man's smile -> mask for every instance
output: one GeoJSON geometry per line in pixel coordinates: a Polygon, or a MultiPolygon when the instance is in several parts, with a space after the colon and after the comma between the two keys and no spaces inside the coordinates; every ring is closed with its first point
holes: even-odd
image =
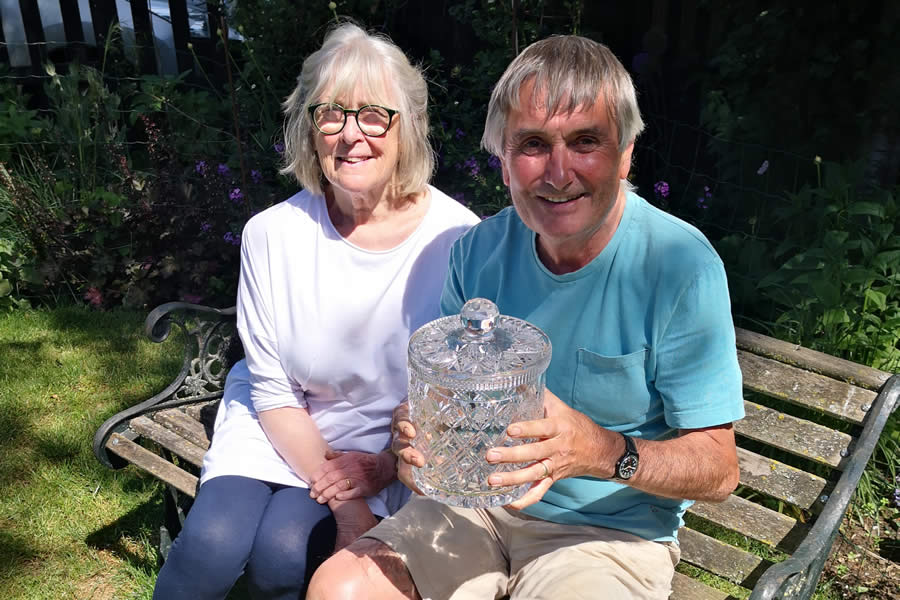
{"type": "Polygon", "coordinates": [[[576,200],[586,195],[584,192],[572,195],[562,195],[544,196],[538,195],[537,197],[542,200],[555,204],[560,204],[576,200]]]}

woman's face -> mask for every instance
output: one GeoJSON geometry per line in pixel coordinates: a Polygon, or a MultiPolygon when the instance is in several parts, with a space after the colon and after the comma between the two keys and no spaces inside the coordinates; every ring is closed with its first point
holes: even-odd
{"type": "MultiPolygon", "coordinates": [[[[321,133],[313,126],[314,141],[320,165],[325,177],[336,189],[353,195],[372,194],[380,197],[386,187],[391,181],[397,168],[399,156],[399,130],[401,115],[394,115],[387,133],[380,137],[370,137],[361,132],[354,114],[348,114],[343,128],[339,133],[328,135],[321,133]]],[[[338,98],[334,101],[347,109],[355,110],[374,101],[358,91],[349,98],[338,98]]]]}

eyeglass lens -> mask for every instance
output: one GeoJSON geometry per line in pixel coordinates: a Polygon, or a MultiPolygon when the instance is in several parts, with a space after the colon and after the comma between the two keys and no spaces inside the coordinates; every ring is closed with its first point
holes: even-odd
{"type": "Polygon", "coordinates": [[[333,134],[342,130],[346,116],[346,112],[350,112],[354,114],[360,129],[364,134],[372,136],[380,136],[386,132],[391,120],[391,116],[384,108],[376,106],[365,106],[356,111],[347,111],[341,106],[336,104],[325,104],[318,107],[314,113],[315,124],[323,134],[333,134]]]}

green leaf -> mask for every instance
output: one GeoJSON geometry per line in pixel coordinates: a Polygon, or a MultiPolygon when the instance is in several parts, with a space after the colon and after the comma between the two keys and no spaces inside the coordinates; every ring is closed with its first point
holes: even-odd
{"type": "Polygon", "coordinates": [[[880,218],[884,218],[885,214],[884,207],[883,205],[871,202],[861,202],[863,201],[853,203],[848,206],[848,212],[852,215],[867,215],[880,218]]]}
{"type": "Polygon", "coordinates": [[[900,270],[900,249],[896,250],[892,250],[878,253],[875,257],[874,262],[875,266],[882,269],[887,269],[896,271],[900,270]]]}
{"type": "Polygon", "coordinates": [[[864,258],[868,258],[872,255],[875,250],[875,245],[870,239],[866,237],[862,237],[860,240],[860,244],[864,258]]]}
{"type": "Polygon", "coordinates": [[[865,295],[866,299],[877,307],[882,310],[886,310],[886,295],[882,292],[870,288],[865,290],[865,295]]]}
{"type": "Polygon", "coordinates": [[[839,324],[850,322],[849,316],[845,310],[841,308],[831,308],[833,309],[826,310],[823,316],[823,325],[827,327],[839,324]]]}
{"type": "Polygon", "coordinates": [[[776,287],[781,286],[784,282],[784,276],[779,270],[774,272],[770,273],[758,281],[757,286],[758,289],[764,289],[770,287],[776,287]]]}
{"type": "Polygon", "coordinates": [[[0,297],[4,297],[10,295],[12,292],[13,287],[9,280],[3,279],[1,274],[0,277],[0,297]]]}
{"type": "Polygon", "coordinates": [[[833,307],[840,304],[840,287],[833,281],[826,278],[818,278],[810,280],[810,285],[818,298],[827,307],[833,307]]]}
{"type": "Polygon", "coordinates": [[[877,277],[877,274],[870,270],[863,267],[856,266],[852,266],[843,271],[841,279],[845,283],[853,285],[854,284],[865,284],[877,277]]]}

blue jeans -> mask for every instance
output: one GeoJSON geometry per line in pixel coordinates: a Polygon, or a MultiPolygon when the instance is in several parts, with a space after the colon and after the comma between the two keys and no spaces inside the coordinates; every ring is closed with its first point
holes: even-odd
{"type": "Polygon", "coordinates": [[[312,573],[332,552],[336,536],[336,526],[330,509],[310,498],[308,489],[275,484],[238,476],[220,476],[204,482],[159,574],[153,596],[154,600],[191,600],[224,599],[240,575],[246,571],[251,596],[257,599],[282,600],[302,598],[312,573]]]}

